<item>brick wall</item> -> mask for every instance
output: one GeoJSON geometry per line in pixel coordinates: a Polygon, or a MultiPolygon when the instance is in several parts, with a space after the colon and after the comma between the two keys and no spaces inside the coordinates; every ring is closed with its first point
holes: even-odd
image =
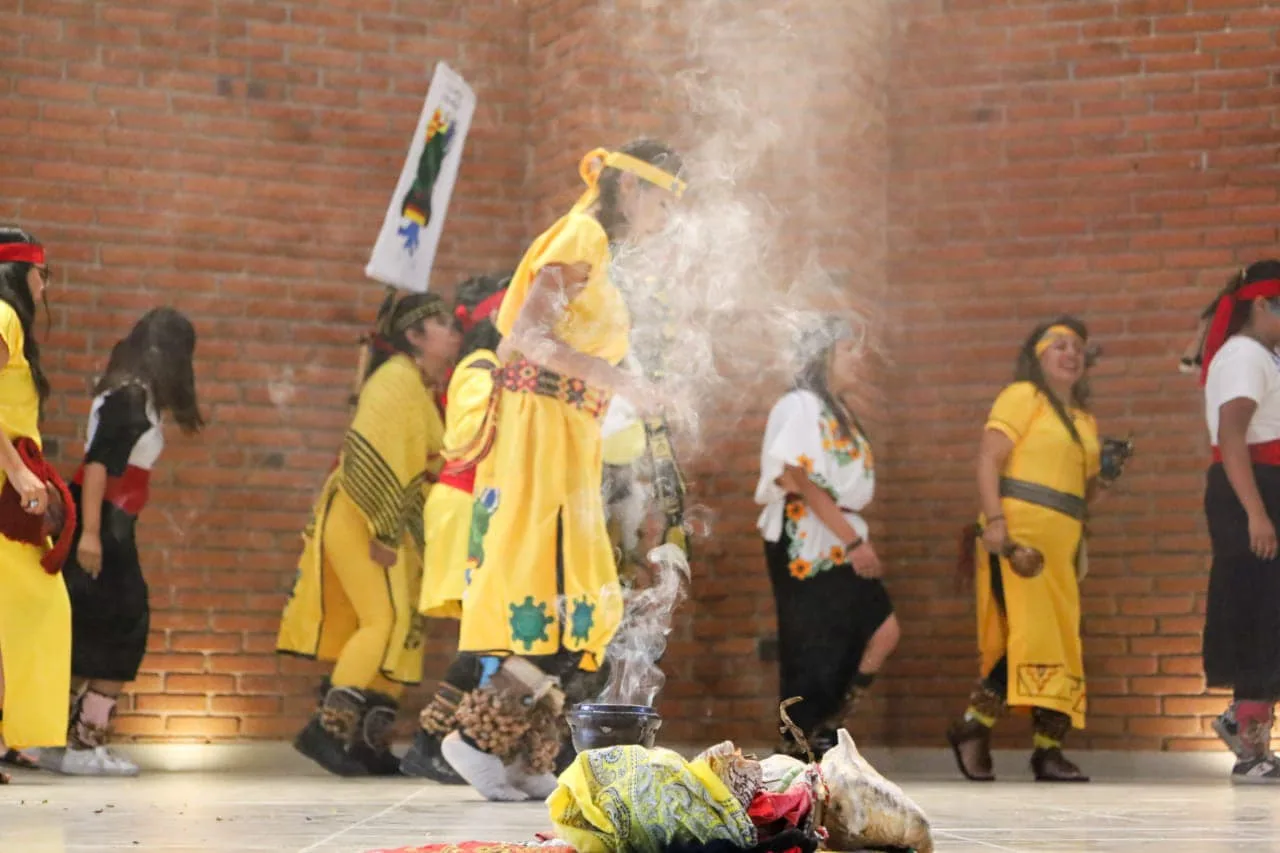
{"type": "Polygon", "coordinates": [[[528,237],[525,222],[527,13],[505,0],[456,3],[430,0],[365,0],[308,4],[192,0],[163,4],[27,0],[3,3],[6,25],[0,52],[2,218],[20,221],[47,242],[58,277],[50,294],[56,322],[47,349],[57,393],[46,427],[65,471],[79,458],[89,379],[136,317],[155,303],[168,302],[192,314],[199,330],[198,382],[212,426],[196,441],[172,434],[139,535],[155,608],[150,654],[120,729],[143,738],[274,737],[289,734],[312,700],[316,666],[273,656],[274,637],[309,505],[340,444],[356,356],[356,342],[382,294],[362,276],[436,60],[445,59],[473,84],[480,100],[434,280],[445,289],[466,275],[514,263],[528,237]]]}
{"type": "MultiPolygon", "coordinates": [[[[790,0],[771,9],[715,0],[473,0],[331,0],[310,4],[181,0],[156,11],[139,3],[0,0],[8,22],[0,53],[2,218],[19,220],[48,242],[59,273],[49,351],[58,395],[47,427],[68,470],[78,457],[88,378],[138,313],[162,300],[191,312],[201,333],[199,380],[213,424],[200,440],[173,438],[140,533],[156,610],[151,653],[121,728],[142,739],[287,737],[302,722],[320,667],[270,654],[309,503],[339,444],[357,337],[381,293],[361,275],[435,61],[444,58],[476,86],[480,101],[434,281],[444,291],[464,275],[512,266],[526,242],[577,195],[576,160],[589,147],[647,133],[672,138],[701,171],[701,194],[690,199],[691,225],[724,224],[741,204],[747,225],[719,247],[691,227],[678,294],[686,331],[715,342],[698,364],[704,406],[690,469],[716,535],[700,545],[696,590],[673,635],[663,707],[670,739],[769,738],[775,674],[757,650],[774,621],[750,500],[763,414],[783,383],[778,354],[791,293],[859,309],[874,330],[863,404],[883,467],[877,518],[906,635],[888,677],[854,734],[901,744],[934,744],[974,673],[970,603],[949,589],[956,529],[972,513],[971,460],[983,411],[1009,372],[1017,343],[1034,321],[1063,309],[1084,313],[1108,352],[1095,385],[1105,432],[1138,431],[1141,457],[1096,525],[1085,634],[1094,701],[1090,744],[1126,748],[1205,746],[1197,653],[1205,563],[1197,494],[1203,450],[1194,383],[1173,371],[1196,310],[1230,267],[1270,249],[1276,239],[1275,12],[1260,0],[897,0],[790,0]],[[741,169],[717,169],[727,151],[741,169]]],[[[432,674],[450,650],[451,625],[434,626],[432,674]]]]}
{"type": "MultiPolygon", "coordinates": [[[[948,573],[957,526],[975,506],[971,458],[983,412],[1010,374],[1018,345],[1034,324],[1064,310],[1082,314],[1106,349],[1095,380],[1096,410],[1104,434],[1137,433],[1139,451],[1123,486],[1097,514],[1090,552],[1092,574],[1083,587],[1086,667],[1090,680],[1089,746],[1127,749],[1220,748],[1206,736],[1209,715],[1222,709],[1221,699],[1203,698],[1198,651],[1208,564],[1200,501],[1206,449],[1196,381],[1176,373],[1176,361],[1193,330],[1194,316],[1234,267],[1276,251],[1277,191],[1277,28],[1280,12],[1273,4],[1235,0],[1133,0],[1129,2],[954,2],[907,0],[898,6],[892,90],[891,271],[896,374],[892,458],[884,495],[900,600],[908,626],[891,687],[896,740],[936,743],[940,707],[950,713],[961,701],[975,667],[970,606],[950,592],[948,573]]],[[[1010,725],[1016,743],[1025,743],[1025,728],[1010,725]]]]}

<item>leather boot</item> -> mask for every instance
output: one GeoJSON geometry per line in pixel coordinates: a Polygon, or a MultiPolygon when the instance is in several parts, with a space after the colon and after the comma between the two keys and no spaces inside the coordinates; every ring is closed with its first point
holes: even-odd
{"type": "Polygon", "coordinates": [[[351,756],[365,766],[370,776],[387,776],[398,775],[400,771],[400,760],[391,752],[391,740],[399,704],[389,696],[373,691],[365,691],[365,712],[361,719],[358,735],[351,749],[351,756]]]}
{"type": "Polygon", "coordinates": [[[441,746],[443,739],[455,729],[457,709],[464,693],[453,685],[443,681],[429,704],[424,708],[419,717],[420,726],[410,749],[401,761],[400,771],[403,775],[426,778],[441,784],[452,785],[466,785],[466,781],[456,772],[444,757],[441,746]]]}
{"type": "Polygon", "coordinates": [[[1055,783],[1086,783],[1090,781],[1089,777],[1063,754],[1061,744],[1071,727],[1070,717],[1063,713],[1039,708],[1033,710],[1033,723],[1037,745],[1031,759],[1031,766],[1037,781],[1055,783]]]}
{"type": "Polygon", "coordinates": [[[294,746],[296,750],[333,774],[347,777],[368,775],[368,769],[350,753],[358,735],[365,708],[365,701],[360,692],[351,688],[332,688],[325,697],[321,707],[295,739],[294,746]]]}
{"type": "Polygon", "coordinates": [[[970,695],[970,706],[965,715],[949,727],[947,737],[961,773],[967,780],[979,782],[993,782],[995,778],[990,744],[992,725],[1004,714],[1006,707],[1004,697],[980,682],[970,695]]]}
{"type": "Polygon", "coordinates": [[[963,776],[970,781],[981,782],[993,782],[995,778],[990,744],[991,736],[991,728],[976,720],[966,720],[962,719],[954,722],[948,729],[947,736],[959,769],[963,776]]]}

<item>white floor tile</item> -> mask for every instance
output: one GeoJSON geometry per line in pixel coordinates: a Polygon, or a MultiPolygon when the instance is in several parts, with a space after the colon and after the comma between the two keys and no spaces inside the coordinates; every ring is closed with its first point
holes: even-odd
{"type": "MultiPolygon", "coordinates": [[[[86,780],[20,772],[13,786],[0,789],[0,850],[4,853],[83,853],[103,851],[155,851],[159,853],[252,853],[259,851],[306,853],[361,853],[380,848],[464,840],[524,840],[549,827],[542,804],[488,804],[466,789],[440,787],[411,780],[340,780],[314,774],[275,773],[175,774],[152,773],[135,780],[86,780]]],[[[898,781],[928,812],[935,827],[939,852],[986,853],[993,851],[1124,851],[1128,853],[1211,853],[1280,849],[1280,789],[1234,789],[1226,781],[1111,783],[1058,787],[1019,782],[984,785],[906,777],[898,781]]]]}

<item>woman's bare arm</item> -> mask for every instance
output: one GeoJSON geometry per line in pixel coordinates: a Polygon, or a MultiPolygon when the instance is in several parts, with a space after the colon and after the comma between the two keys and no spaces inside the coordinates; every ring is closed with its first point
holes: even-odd
{"type": "Polygon", "coordinates": [[[810,479],[803,469],[795,466],[787,466],[783,480],[792,486],[794,490],[817,517],[841,542],[848,544],[859,538],[857,532],[847,520],[837,504],[828,493],[810,479]]]}
{"type": "Polygon", "coordinates": [[[980,445],[977,472],[977,483],[981,510],[989,520],[1003,515],[1000,494],[1000,480],[1009,458],[1014,448],[1014,443],[1002,432],[992,429],[986,429],[983,434],[980,445]]]}
{"type": "Polygon", "coordinates": [[[1227,477],[1239,500],[1250,517],[1267,516],[1267,510],[1258,489],[1247,444],[1247,432],[1249,424],[1257,408],[1257,402],[1246,398],[1239,398],[1223,404],[1220,409],[1218,436],[1218,443],[1227,477]]]}

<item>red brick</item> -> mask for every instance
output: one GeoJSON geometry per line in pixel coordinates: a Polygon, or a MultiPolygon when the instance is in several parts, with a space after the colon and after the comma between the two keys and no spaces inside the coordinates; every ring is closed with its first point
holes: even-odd
{"type": "Polygon", "coordinates": [[[165,731],[170,734],[181,736],[192,736],[205,740],[234,737],[239,731],[239,722],[236,718],[200,716],[170,716],[165,719],[165,731]]]}
{"type": "MultiPolygon", "coordinates": [[[[6,66],[3,177],[16,215],[34,223],[73,277],[59,293],[51,350],[57,388],[81,388],[140,310],[177,292],[201,329],[201,393],[216,422],[200,440],[173,439],[154,480],[154,504],[139,530],[152,583],[156,645],[119,729],[133,739],[291,738],[310,713],[322,664],[275,657],[273,640],[310,502],[340,442],[356,338],[380,296],[358,280],[427,85],[428,57],[443,57],[474,82],[481,100],[437,266],[442,290],[482,266],[512,266],[530,236],[576,196],[575,158],[596,143],[640,132],[697,139],[698,120],[657,90],[655,69],[679,68],[684,56],[624,57],[592,37],[593,14],[485,3],[442,22],[426,0],[328,0],[298,8],[240,0],[177,6],[115,6],[101,19],[92,4],[26,0],[8,30],[28,37],[6,66]],[[296,400],[277,409],[265,389],[291,367],[296,400]]],[[[879,157],[829,116],[848,116],[868,53],[775,43],[777,61],[813,69],[815,114],[751,184],[788,216],[776,222],[779,253],[810,245],[851,284],[851,302],[877,307],[888,359],[868,363],[865,405],[883,468],[874,516],[905,634],[874,718],[860,722],[859,737],[923,745],[962,701],[975,667],[971,599],[953,595],[937,568],[953,559],[956,525],[972,515],[972,437],[1031,320],[1066,309],[1084,312],[1108,351],[1094,382],[1104,430],[1138,429],[1142,449],[1122,487],[1095,517],[1095,574],[1083,587],[1092,712],[1082,748],[1216,749],[1202,726],[1224,700],[1198,700],[1206,539],[1198,506],[1203,450],[1194,386],[1169,369],[1200,305],[1233,267],[1275,242],[1273,36],[1280,17],[1254,0],[1041,0],[1011,5],[975,1],[902,5],[889,68],[889,120],[867,122],[893,153],[888,175],[873,176],[879,157]],[[888,272],[873,265],[884,236],[861,221],[887,191],[888,272]],[[898,696],[937,696],[937,704],[901,718],[898,696]]],[[[676,621],[663,706],[670,737],[737,736],[768,737],[774,668],[754,663],[755,638],[774,629],[750,497],[764,407],[782,383],[734,334],[717,346],[736,394],[716,393],[697,459],[688,459],[697,499],[716,509],[714,538],[701,547],[693,602],[676,621]]],[[[68,395],[49,406],[47,433],[64,441],[58,464],[75,464],[87,399],[68,395]]],[[[843,47],[875,42],[852,3],[825,24],[843,47]]],[[[455,626],[432,626],[430,673],[446,665],[455,626]]],[[[743,312],[716,320],[723,329],[752,327],[743,312]]],[[[664,21],[664,45],[686,44],[664,21]]]]}

